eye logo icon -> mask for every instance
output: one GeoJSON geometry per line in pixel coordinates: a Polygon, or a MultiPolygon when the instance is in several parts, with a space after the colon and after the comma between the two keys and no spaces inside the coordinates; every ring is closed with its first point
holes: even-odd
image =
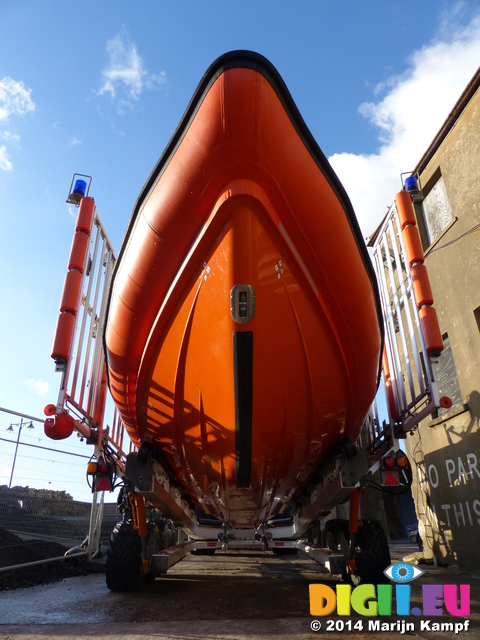
{"type": "Polygon", "coordinates": [[[407,583],[419,577],[424,574],[424,571],[419,569],[416,567],[407,563],[399,563],[391,565],[384,570],[386,577],[395,582],[400,583],[407,583]]]}

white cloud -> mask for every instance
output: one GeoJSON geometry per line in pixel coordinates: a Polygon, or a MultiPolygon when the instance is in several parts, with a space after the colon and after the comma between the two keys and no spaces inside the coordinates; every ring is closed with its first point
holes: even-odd
{"type": "Polygon", "coordinates": [[[71,138],[68,143],[68,147],[72,147],[74,146],[81,145],[82,143],[82,141],[78,138],[74,136],[74,137],[71,138]]]}
{"type": "Polygon", "coordinates": [[[35,381],[31,379],[24,382],[23,385],[28,387],[35,391],[39,395],[45,395],[49,392],[50,388],[50,384],[48,382],[40,380],[35,381]]]}
{"type": "Polygon", "coordinates": [[[155,75],[149,73],[146,69],[142,58],[124,30],[118,34],[106,43],[106,48],[108,63],[102,71],[102,83],[100,89],[96,90],[97,95],[109,94],[113,98],[117,98],[119,102],[118,111],[123,114],[123,107],[132,107],[132,101],[138,100],[144,88],[151,89],[165,81],[165,72],[155,75]]]}
{"type": "Polygon", "coordinates": [[[448,37],[442,29],[443,37],[413,53],[408,62],[409,66],[404,74],[392,78],[376,88],[375,94],[384,93],[384,97],[375,102],[369,102],[359,106],[360,113],[378,129],[379,151],[369,155],[357,155],[349,153],[335,153],[329,160],[348,193],[358,218],[364,237],[373,232],[401,187],[400,173],[412,170],[426,150],[477,69],[480,59],[480,16],[476,16],[466,27],[456,27],[450,21],[448,37]]]}
{"type": "MultiPolygon", "coordinates": [[[[18,115],[23,116],[35,109],[35,105],[30,96],[32,90],[26,88],[22,82],[14,80],[7,75],[0,80],[0,122],[5,122],[13,115],[18,115]]],[[[12,170],[13,166],[8,156],[6,145],[0,146],[0,170],[8,171],[12,170]]],[[[8,131],[1,131],[1,137],[6,140],[19,141],[19,136],[8,131]]]]}
{"type": "Polygon", "coordinates": [[[5,145],[1,145],[3,146],[0,146],[0,170],[8,171],[12,170],[13,166],[11,162],[8,157],[7,149],[6,149],[5,145]]]}
{"type": "Polygon", "coordinates": [[[11,140],[16,142],[20,141],[20,137],[18,134],[14,134],[8,131],[2,131],[0,134],[3,139],[7,140],[11,140]]]}
{"type": "Polygon", "coordinates": [[[23,82],[16,81],[6,75],[0,82],[0,121],[7,120],[13,114],[24,115],[31,111],[35,110],[35,105],[31,99],[30,95],[32,90],[25,88],[23,82]]]}

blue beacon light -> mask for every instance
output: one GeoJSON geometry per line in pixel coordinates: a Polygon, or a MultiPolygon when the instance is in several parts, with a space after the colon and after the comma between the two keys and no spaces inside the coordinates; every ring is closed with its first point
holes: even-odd
{"type": "Polygon", "coordinates": [[[77,180],[76,180],[74,188],[73,193],[80,196],[80,197],[84,197],[85,195],[87,185],[86,181],[79,179],[77,180]]]}
{"type": "Polygon", "coordinates": [[[405,190],[408,192],[418,192],[418,184],[417,180],[415,176],[410,176],[405,179],[405,190]]]}
{"type": "Polygon", "coordinates": [[[84,174],[75,173],[71,181],[69,194],[66,201],[69,204],[74,204],[77,208],[80,204],[83,198],[87,196],[90,188],[92,177],[84,174]]]}

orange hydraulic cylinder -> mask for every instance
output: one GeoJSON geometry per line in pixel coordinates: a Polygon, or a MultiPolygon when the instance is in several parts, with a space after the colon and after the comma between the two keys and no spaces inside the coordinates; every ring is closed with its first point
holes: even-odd
{"type": "Polygon", "coordinates": [[[382,367],[385,379],[389,379],[390,377],[390,370],[389,368],[387,355],[385,347],[384,346],[382,357],[382,367]]]}
{"type": "Polygon", "coordinates": [[[385,347],[384,348],[382,358],[382,365],[385,384],[385,389],[389,408],[390,416],[394,418],[397,417],[397,412],[395,403],[395,399],[390,375],[390,371],[388,363],[387,355],[385,347]]]}
{"type": "Polygon", "coordinates": [[[394,395],[392,382],[390,378],[385,380],[385,387],[388,405],[391,417],[396,418],[398,414],[395,403],[395,399],[394,395]]]}
{"type": "Polygon", "coordinates": [[[384,376],[385,389],[390,416],[393,418],[397,417],[397,413],[392,383],[385,349],[384,348],[382,359],[383,374],[384,376]]]}

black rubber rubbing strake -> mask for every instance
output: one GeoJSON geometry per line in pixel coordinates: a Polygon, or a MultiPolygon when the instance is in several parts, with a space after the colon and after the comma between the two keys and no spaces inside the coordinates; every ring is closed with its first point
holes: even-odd
{"type": "Polygon", "coordinates": [[[249,488],[251,480],[252,444],[253,383],[253,332],[233,332],[234,391],[235,395],[235,421],[236,483],[237,488],[249,488]]]}

